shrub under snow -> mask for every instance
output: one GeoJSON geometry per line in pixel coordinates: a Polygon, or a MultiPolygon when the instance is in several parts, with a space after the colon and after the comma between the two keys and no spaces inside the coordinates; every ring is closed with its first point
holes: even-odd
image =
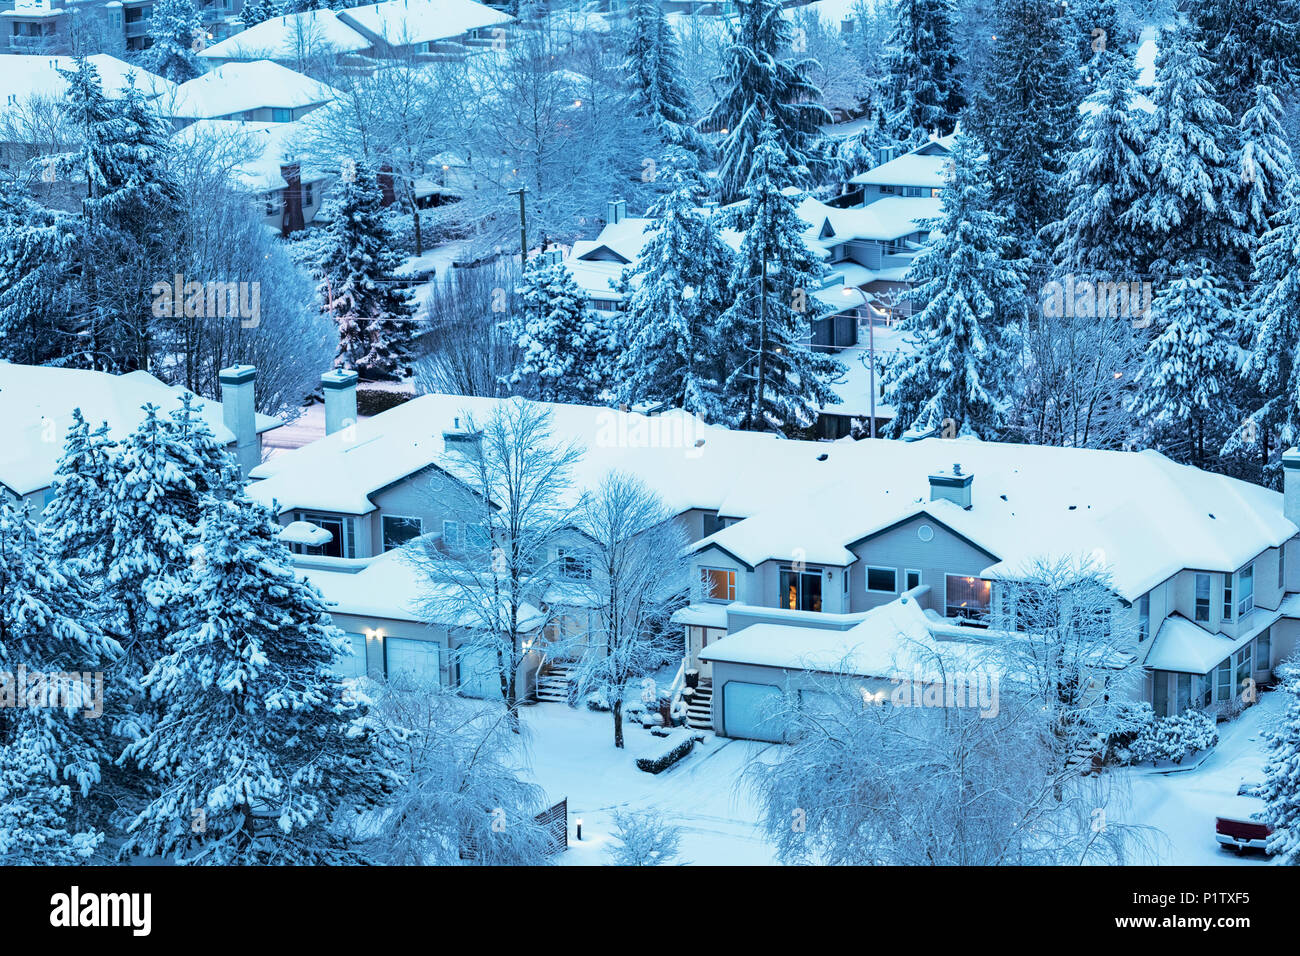
{"type": "Polygon", "coordinates": [[[1132,744],[1131,753],[1135,761],[1153,761],[1168,760],[1178,764],[1189,754],[1208,749],[1218,742],[1218,734],[1215,719],[1200,711],[1190,710],[1173,716],[1160,719],[1142,729],[1132,744]]]}

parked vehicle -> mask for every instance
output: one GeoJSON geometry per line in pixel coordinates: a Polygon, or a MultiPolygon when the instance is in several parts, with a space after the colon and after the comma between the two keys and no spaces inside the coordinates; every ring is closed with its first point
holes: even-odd
{"type": "Polygon", "coordinates": [[[1231,847],[1239,853],[1246,849],[1258,850],[1266,852],[1267,842],[1272,830],[1270,825],[1248,818],[1218,816],[1216,820],[1215,834],[1217,842],[1226,847],[1231,847]]]}

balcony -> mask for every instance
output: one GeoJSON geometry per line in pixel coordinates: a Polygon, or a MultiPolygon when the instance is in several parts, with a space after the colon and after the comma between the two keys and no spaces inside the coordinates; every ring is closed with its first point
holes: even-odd
{"type": "Polygon", "coordinates": [[[39,36],[13,35],[8,38],[9,49],[18,52],[28,54],[57,53],[60,47],[59,39],[54,36],[39,36]]]}

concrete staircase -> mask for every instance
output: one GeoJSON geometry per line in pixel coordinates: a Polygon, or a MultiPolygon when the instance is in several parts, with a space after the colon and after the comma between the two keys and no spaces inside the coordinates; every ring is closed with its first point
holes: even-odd
{"type": "Polygon", "coordinates": [[[711,679],[701,678],[698,686],[693,694],[688,695],[688,706],[685,720],[686,726],[692,729],[709,731],[713,730],[711,705],[713,693],[713,687],[711,679]]]}
{"type": "Polygon", "coordinates": [[[539,677],[537,687],[537,697],[539,701],[548,702],[568,703],[571,678],[570,669],[567,664],[557,663],[551,663],[547,672],[539,677]]]}

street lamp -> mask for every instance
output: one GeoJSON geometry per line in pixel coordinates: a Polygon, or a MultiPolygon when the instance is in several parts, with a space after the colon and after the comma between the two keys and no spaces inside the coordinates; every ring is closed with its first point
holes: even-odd
{"type": "Polygon", "coordinates": [[[867,296],[861,289],[853,286],[845,285],[842,290],[842,294],[848,296],[856,294],[861,300],[860,306],[865,311],[868,324],[869,382],[869,437],[873,439],[877,437],[876,432],[875,391],[874,330],[874,322],[870,314],[870,309],[867,296]]]}

